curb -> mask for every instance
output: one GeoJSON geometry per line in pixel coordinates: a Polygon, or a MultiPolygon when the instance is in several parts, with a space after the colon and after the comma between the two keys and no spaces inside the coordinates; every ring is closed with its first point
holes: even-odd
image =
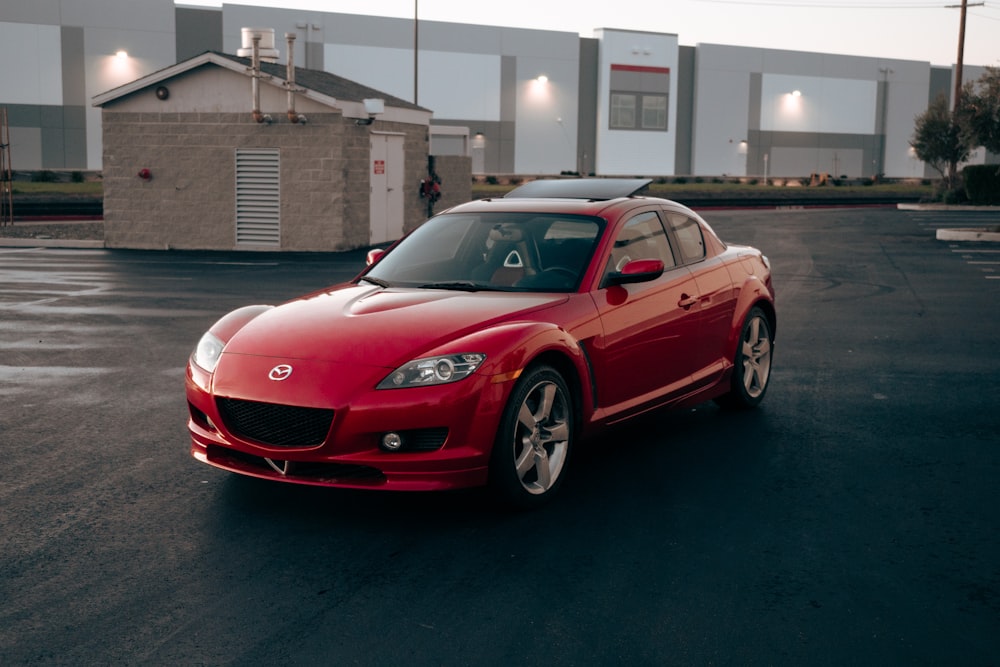
{"type": "Polygon", "coordinates": [[[105,242],[101,240],[46,239],[28,238],[8,238],[0,237],[0,247],[39,248],[100,249],[105,248],[105,242]]]}
{"type": "Polygon", "coordinates": [[[959,205],[933,204],[916,204],[900,203],[896,205],[899,210],[934,211],[1000,211],[1000,207],[996,206],[981,206],[959,205]]]}
{"type": "Polygon", "coordinates": [[[1000,231],[992,231],[988,229],[950,228],[948,229],[936,229],[936,239],[943,241],[964,241],[987,242],[1000,242],[1000,231]]]}

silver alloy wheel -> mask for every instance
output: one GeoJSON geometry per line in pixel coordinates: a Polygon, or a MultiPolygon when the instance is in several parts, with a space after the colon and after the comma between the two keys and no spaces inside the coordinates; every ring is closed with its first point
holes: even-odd
{"type": "Polygon", "coordinates": [[[743,369],[743,387],[749,397],[755,399],[761,396],[767,387],[771,365],[771,339],[769,325],[765,317],[757,311],[748,323],[741,344],[741,354],[743,369]]]}
{"type": "Polygon", "coordinates": [[[526,394],[518,412],[514,438],[514,463],[517,476],[526,491],[535,495],[543,494],[553,486],[563,469],[568,451],[570,432],[570,413],[568,401],[561,388],[554,382],[543,380],[534,385],[526,394]]]}

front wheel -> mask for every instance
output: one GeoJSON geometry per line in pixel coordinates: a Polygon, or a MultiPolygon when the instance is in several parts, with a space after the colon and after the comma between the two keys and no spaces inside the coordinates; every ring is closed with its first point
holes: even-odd
{"type": "Polygon", "coordinates": [[[770,322],[765,313],[759,308],[753,308],[747,316],[742,328],[740,339],[737,344],[731,387],[729,393],[721,397],[717,402],[725,407],[738,408],[754,408],[762,401],[770,380],[773,339],[770,322]]]}
{"type": "Polygon", "coordinates": [[[503,503],[522,509],[534,507],[548,501],[560,484],[569,456],[573,433],[573,411],[571,395],[563,377],[552,367],[540,366],[529,370],[517,381],[502,415],[499,431],[492,450],[489,475],[491,488],[503,503]]]}

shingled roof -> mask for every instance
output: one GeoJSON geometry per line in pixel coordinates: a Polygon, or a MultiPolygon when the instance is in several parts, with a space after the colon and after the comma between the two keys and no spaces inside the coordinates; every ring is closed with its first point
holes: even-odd
{"type": "MultiPolygon", "coordinates": [[[[367,98],[382,98],[387,106],[409,109],[428,111],[428,109],[378,90],[325,71],[295,67],[295,84],[333,98],[343,100],[360,101],[367,98]]],[[[261,71],[277,79],[286,80],[287,65],[262,61],[260,65],[261,71]]],[[[216,51],[210,52],[249,68],[252,59],[216,51]]]]}

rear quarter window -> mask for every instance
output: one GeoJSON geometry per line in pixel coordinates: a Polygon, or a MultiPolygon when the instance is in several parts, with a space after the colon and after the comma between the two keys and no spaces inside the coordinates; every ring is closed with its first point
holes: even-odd
{"type": "Polygon", "coordinates": [[[668,213],[667,218],[677,240],[682,258],[685,263],[691,263],[704,258],[706,253],[704,240],[701,228],[697,221],[685,215],[677,213],[668,213]]]}

